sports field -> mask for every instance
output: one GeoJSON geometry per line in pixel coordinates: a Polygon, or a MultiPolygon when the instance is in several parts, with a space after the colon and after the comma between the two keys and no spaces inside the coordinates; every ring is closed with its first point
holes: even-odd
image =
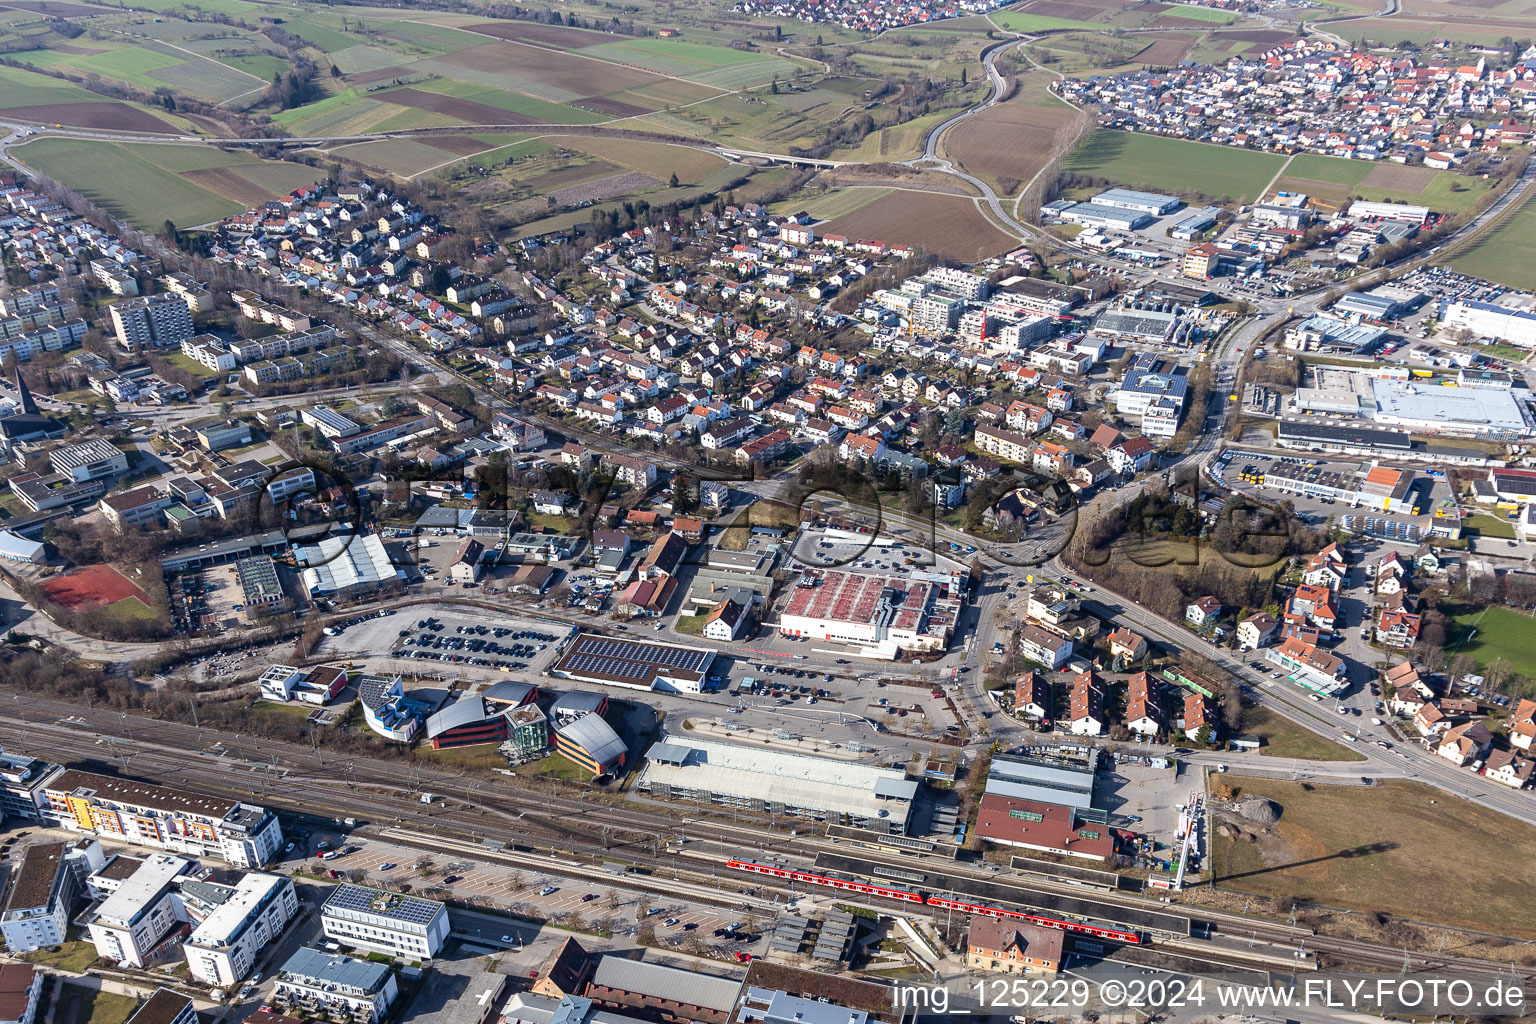
{"type": "Polygon", "coordinates": [[[1500,606],[1491,606],[1481,611],[1456,615],[1452,618],[1460,629],[1460,636],[1447,645],[1448,654],[1466,653],[1474,659],[1480,668],[1485,668],[1497,659],[1508,669],[1536,677],[1536,619],[1522,612],[1500,606]]]}
{"type": "Polygon", "coordinates": [[[1474,803],[1422,785],[1392,779],[1373,786],[1336,786],[1229,775],[1221,783],[1239,788],[1241,796],[1265,797],[1281,805],[1280,821],[1256,842],[1217,836],[1212,844],[1218,886],[1261,895],[1314,901],[1325,906],[1388,914],[1529,939],[1536,938],[1529,900],[1509,898],[1527,887],[1528,861],[1509,852],[1528,849],[1536,839],[1536,829],[1474,803]],[[1476,878],[1476,886],[1409,885],[1405,878],[1476,878]]]}
{"type": "Polygon", "coordinates": [[[245,153],[226,153],[211,147],[121,143],[98,140],[43,138],[10,150],[22,162],[76,189],[111,214],[145,230],[159,230],[167,218],[181,228],[215,221],[323,176],[323,170],[292,163],[262,160],[245,153]]]}
{"type": "Polygon", "coordinates": [[[1227,198],[1247,202],[1255,200],[1285,160],[1278,155],[1160,137],[1098,129],[1067,159],[1067,171],[1100,176],[1123,186],[1171,194],[1197,193],[1215,199],[1227,198]]]}
{"type": "Polygon", "coordinates": [[[88,605],[101,605],[112,606],[125,601],[137,601],[143,606],[148,599],[142,590],[109,564],[97,564],[49,579],[41,586],[51,599],[73,611],[88,605]]]}

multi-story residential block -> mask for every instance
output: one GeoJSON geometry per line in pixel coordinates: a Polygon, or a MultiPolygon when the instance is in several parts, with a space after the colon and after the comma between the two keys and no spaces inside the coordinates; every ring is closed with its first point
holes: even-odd
{"type": "Polygon", "coordinates": [[[186,916],[176,888],[177,879],[195,866],[191,860],[166,854],[156,854],[144,859],[128,879],[96,906],[85,921],[89,937],[101,956],[117,961],[120,965],[144,968],[160,944],[186,916]]]}
{"type": "Polygon", "coordinates": [[[182,946],[192,976],[210,985],[232,985],[243,980],[255,965],[259,952],[278,937],[298,912],[298,903],[292,881],[284,877],[263,873],[250,873],[241,878],[223,902],[194,929],[182,946]]]}
{"type": "Polygon", "coordinates": [[[201,858],[217,858],[237,867],[252,868],[266,864],[283,845],[282,833],[276,815],[265,808],[232,800],[69,769],[49,780],[43,787],[49,811],[65,828],[141,846],[169,850],[201,858]]]}
{"type": "Polygon", "coordinates": [[[117,340],[121,346],[131,352],[147,349],[179,346],[194,333],[190,311],[187,301],[179,296],[164,294],[128,300],[112,304],[109,308],[117,340]]]}
{"type": "Polygon", "coordinates": [[[307,948],[298,950],[285,962],[276,979],[274,996],[279,1008],[290,1008],[307,1016],[327,1016],[360,1024],[377,1024],[397,996],[397,984],[390,966],[307,948]]]}
{"type": "Polygon", "coordinates": [[[976,447],[981,451],[1005,460],[1028,465],[1032,459],[1035,443],[1025,435],[1009,430],[979,424],[975,429],[974,440],[976,447]]]}
{"type": "MultiPolygon", "coordinates": [[[[79,891],[83,865],[87,855],[76,851],[73,842],[39,843],[27,848],[13,877],[0,918],[0,932],[8,952],[18,954],[60,944],[66,940],[71,911],[79,891]]],[[[95,867],[99,867],[101,857],[100,846],[91,841],[94,847],[95,867]]]]}
{"type": "Polygon", "coordinates": [[[182,340],[180,344],[182,354],[213,371],[224,372],[234,370],[238,364],[236,358],[223,341],[211,334],[198,334],[182,340]]]}
{"type": "Polygon", "coordinates": [[[419,959],[435,956],[446,941],[449,933],[449,918],[447,908],[441,903],[389,891],[348,884],[339,886],[326,901],[322,914],[322,927],[327,936],[348,945],[396,956],[419,959]]]}

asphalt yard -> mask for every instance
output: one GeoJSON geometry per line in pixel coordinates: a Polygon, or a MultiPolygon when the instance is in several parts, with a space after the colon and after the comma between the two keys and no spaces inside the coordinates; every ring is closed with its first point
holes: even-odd
{"type": "MultiPolygon", "coordinates": [[[[464,855],[432,854],[379,839],[315,833],[309,842],[328,841],[334,849],[357,848],[322,864],[348,881],[354,871],[361,871],[359,885],[407,884],[417,893],[434,888],[448,889],[457,900],[487,900],[496,908],[556,921],[576,931],[611,931],[615,937],[632,936],[641,920],[649,921],[662,944],[682,947],[695,937],[707,947],[706,954],[732,960],[737,951],[761,952],[771,921],[756,920],[757,942],[734,941],[714,934],[739,922],[749,926],[746,913],[694,905],[690,899],[669,899],[622,886],[621,879],[603,877],[600,869],[590,878],[573,878],[551,872],[534,862],[522,868],[477,860],[464,855]]],[[[287,855],[289,866],[313,865],[316,859],[297,847],[287,855]]]]}

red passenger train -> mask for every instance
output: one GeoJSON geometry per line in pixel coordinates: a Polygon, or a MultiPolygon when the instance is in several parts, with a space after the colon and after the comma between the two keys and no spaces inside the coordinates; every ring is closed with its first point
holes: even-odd
{"type": "Polygon", "coordinates": [[[1002,908],[935,895],[926,898],[917,892],[810,873],[777,866],[733,859],[726,862],[729,867],[754,873],[830,887],[841,890],[882,897],[906,903],[923,904],[985,916],[1018,920],[1039,926],[1131,944],[1140,944],[1142,940],[1139,933],[1002,908]]]}

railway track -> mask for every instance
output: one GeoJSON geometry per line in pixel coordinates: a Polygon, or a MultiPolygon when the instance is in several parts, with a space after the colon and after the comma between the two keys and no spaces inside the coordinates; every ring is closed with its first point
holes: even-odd
{"type": "MultiPolygon", "coordinates": [[[[69,703],[21,694],[12,701],[12,720],[0,726],[0,742],[13,751],[27,751],[53,761],[92,762],[91,770],[114,770],[158,783],[256,801],[303,816],[322,810],[335,819],[357,817],[425,829],[476,844],[488,839],[533,848],[545,845],[596,859],[625,860],[649,868],[673,868],[678,858],[659,849],[670,833],[722,843],[750,858],[749,849],[771,849],[775,855],[814,859],[819,852],[848,850],[818,836],[789,836],[765,828],[702,818],[691,808],[622,809],[593,804],[590,800],[511,788],[490,790],[482,779],[429,769],[412,762],[340,755],[300,745],[262,740],[263,762],[230,756],[230,743],[241,752],[240,738],[215,732],[217,751],[206,748],[203,730],[188,724],[132,717],[109,709],[83,709],[69,703]],[[416,797],[425,790],[446,796],[426,810],[416,797]]],[[[1398,970],[1405,964],[1403,952],[1363,941],[1311,934],[1309,930],[1234,914],[1200,911],[1218,930],[1306,948],[1337,961],[1398,970]]],[[[1503,972],[1526,978],[1536,976],[1532,969],[1443,954],[1408,953],[1409,970],[1450,969],[1503,972]]],[[[867,861],[996,881],[994,876],[953,864],[898,854],[873,857],[862,851],[867,861]]],[[[1145,912],[1148,901],[1106,891],[1094,895],[1098,901],[1145,912]]],[[[1081,898],[1083,889],[1042,879],[1029,884],[1042,891],[1081,898]]],[[[748,887],[725,878],[718,883],[739,895],[748,887]]],[[[723,864],[730,856],[702,853],[698,860],[723,864]]],[[[754,878],[751,889],[766,884],[754,878]]]]}

